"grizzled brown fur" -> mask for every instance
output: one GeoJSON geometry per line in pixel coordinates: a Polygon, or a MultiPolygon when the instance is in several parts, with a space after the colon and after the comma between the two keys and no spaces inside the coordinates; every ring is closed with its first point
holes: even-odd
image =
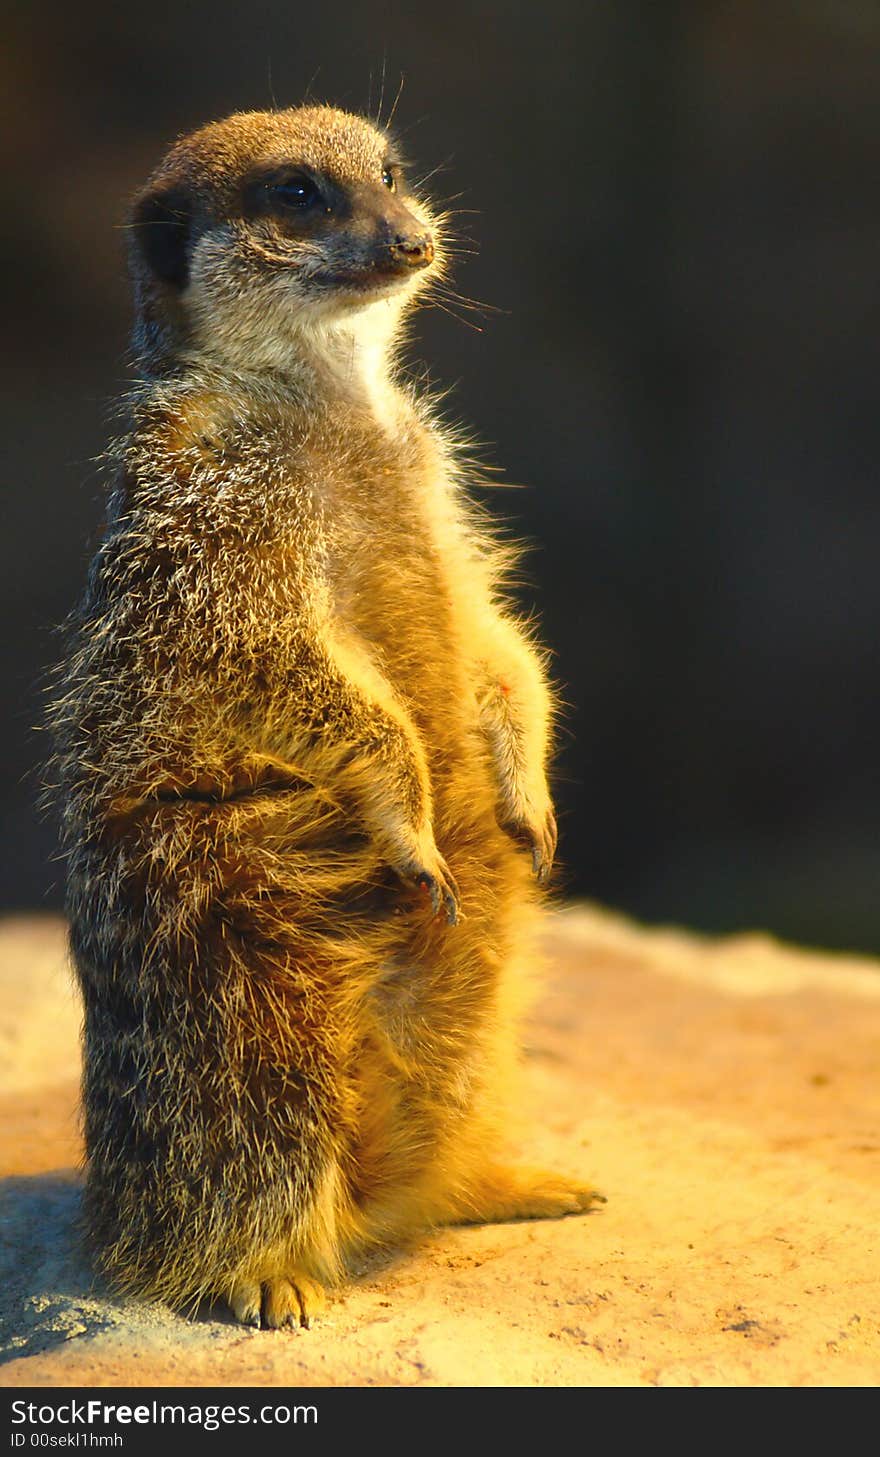
{"type": "Polygon", "coordinates": [[[502,598],[504,555],[468,505],[456,442],[391,368],[401,312],[443,262],[439,220],[406,186],[389,138],[363,120],[327,108],[234,116],[178,143],[135,203],[132,229],[140,380],[131,397],[128,432],[115,446],[107,518],[53,711],[73,953],[85,1004],[83,1101],[87,1150],[86,1223],[98,1266],[121,1288],[181,1305],[222,1296],[247,1323],[307,1323],[351,1256],[440,1222],[557,1215],[589,1207],[591,1191],[560,1176],[508,1168],[501,1152],[537,879],[548,874],[556,836],[544,772],[551,707],[540,658],[502,598]]]}

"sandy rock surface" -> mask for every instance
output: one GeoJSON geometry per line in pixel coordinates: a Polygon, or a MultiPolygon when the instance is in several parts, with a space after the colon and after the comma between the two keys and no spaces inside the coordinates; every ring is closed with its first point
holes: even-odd
{"type": "Polygon", "coordinates": [[[640,929],[595,908],[576,906],[548,919],[546,988],[529,1026],[526,1092],[534,1127],[528,1158],[583,1174],[605,1192],[609,1202],[598,1212],[561,1221],[446,1230],[366,1267],[311,1332],[242,1331],[215,1310],[189,1322],[159,1307],[117,1301],[94,1287],[76,1245],[78,1011],[65,968],[62,924],[48,917],[0,922],[0,1385],[584,1385],[876,1385],[880,1376],[880,966],[870,960],[794,951],[759,935],[712,943],[680,933],[640,929]]]}

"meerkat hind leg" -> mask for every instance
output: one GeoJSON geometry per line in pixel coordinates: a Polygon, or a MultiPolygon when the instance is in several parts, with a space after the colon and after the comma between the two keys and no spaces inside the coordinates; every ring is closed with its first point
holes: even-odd
{"type": "Polygon", "coordinates": [[[555,1172],[529,1168],[491,1166],[471,1189],[458,1214],[457,1223],[501,1223],[514,1220],[556,1218],[586,1212],[594,1206],[606,1202],[605,1196],[579,1181],[555,1172]]]}

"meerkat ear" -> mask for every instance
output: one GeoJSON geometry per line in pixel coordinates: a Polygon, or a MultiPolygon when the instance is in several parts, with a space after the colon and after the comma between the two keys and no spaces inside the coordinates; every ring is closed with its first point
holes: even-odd
{"type": "Polygon", "coordinates": [[[188,247],[191,229],[192,213],[191,198],[183,188],[174,188],[146,194],[135,205],[132,216],[132,227],[135,244],[141,256],[158,279],[178,289],[183,289],[188,281],[189,266],[188,247]]]}

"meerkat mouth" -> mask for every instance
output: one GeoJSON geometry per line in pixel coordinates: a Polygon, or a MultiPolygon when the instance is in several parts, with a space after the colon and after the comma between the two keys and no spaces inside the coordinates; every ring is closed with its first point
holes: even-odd
{"type": "Polygon", "coordinates": [[[322,271],[311,276],[310,282],[318,284],[322,288],[361,294],[395,293],[413,278],[413,269],[393,264],[383,265],[376,263],[364,269],[322,271]]]}

